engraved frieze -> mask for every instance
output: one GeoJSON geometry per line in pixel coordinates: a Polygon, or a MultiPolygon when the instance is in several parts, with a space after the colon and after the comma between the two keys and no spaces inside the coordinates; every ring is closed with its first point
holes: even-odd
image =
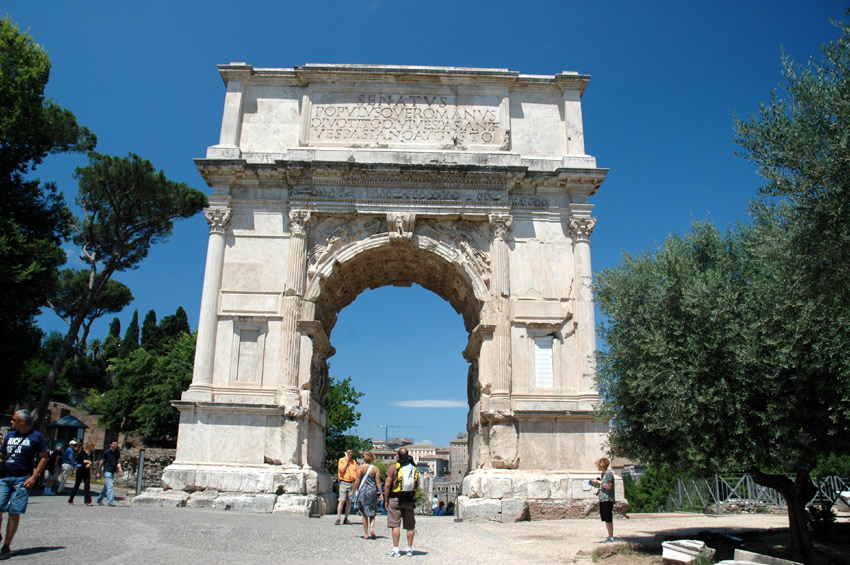
{"type": "Polygon", "coordinates": [[[472,145],[491,146],[498,151],[510,144],[502,121],[498,97],[481,97],[474,102],[449,93],[419,93],[397,94],[382,92],[355,93],[349,92],[313,92],[303,135],[306,145],[340,145],[379,147],[428,146],[444,149],[465,149],[472,145]]]}

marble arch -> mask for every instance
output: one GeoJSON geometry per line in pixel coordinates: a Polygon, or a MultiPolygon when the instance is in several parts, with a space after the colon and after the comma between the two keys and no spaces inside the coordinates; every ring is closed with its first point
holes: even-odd
{"type": "Polygon", "coordinates": [[[591,289],[590,237],[595,225],[590,199],[607,175],[585,151],[580,99],[590,78],[570,71],[551,76],[525,75],[502,69],[336,65],[309,65],[287,69],[260,69],[239,62],[219,67],[226,89],[220,141],[195,163],[212,190],[206,215],[210,228],[193,382],[174,405],[180,410],[177,459],[162,475],[168,494],[190,505],[236,507],[307,513],[333,511],[332,479],[322,468],[329,359],[334,353],[330,338],[338,312],[366,288],[417,283],[446,299],[462,315],[469,339],[463,354],[471,366],[468,372],[470,465],[458,504],[463,519],[505,521],[586,514],[594,499],[585,481],[596,474],[593,462],[602,452],[608,425],[593,418],[595,330],[591,289]]]}

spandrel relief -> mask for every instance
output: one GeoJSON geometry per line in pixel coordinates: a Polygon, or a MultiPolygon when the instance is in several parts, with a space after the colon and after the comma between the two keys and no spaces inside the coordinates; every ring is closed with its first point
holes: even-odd
{"type": "Polygon", "coordinates": [[[324,259],[351,242],[367,238],[381,231],[383,222],[377,218],[356,218],[352,219],[326,218],[319,221],[309,230],[308,241],[308,272],[311,276],[315,274],[319,266],[324,259]]]}
{"type": "Polygon", "coordinates": [[[417,234],[428,237],[448,244],[457,251],[456,260],[460,263],[468,263],[477,274],[488,284],[490,279],[490,254],[485,250],[489,249],[489,225],[485,223],[462,220],[458,221],[449,221],[429,220],[421,223],[421,228],[417,228],[417,234]]]}

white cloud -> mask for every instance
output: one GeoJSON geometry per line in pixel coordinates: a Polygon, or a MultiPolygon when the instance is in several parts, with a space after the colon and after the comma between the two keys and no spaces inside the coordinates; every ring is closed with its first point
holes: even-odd
{"type": "Polygon", "coordinates": [[[450,400],[411,400],[409,401],[398,401],[389,403],[390,405],[395,406],[409,408],[468,408],[467,402],[450,400]]]}

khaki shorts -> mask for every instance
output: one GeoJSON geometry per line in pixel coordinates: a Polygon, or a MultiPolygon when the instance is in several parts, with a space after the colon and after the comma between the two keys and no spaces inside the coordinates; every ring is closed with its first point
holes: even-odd
{"type": "Polygon", "coordinates": [[[391,497],[387,505],[387,526],[390,528],[396,528],[402,525],[405,530],[411,530],[415,529],[414,501],[400,502],[397,498],[391,497]]]}
{"type": "Polygon", "coordinates": [[[340,481],[339,484],[339,501],[347,500],[353,488],[354,482],[340,481]]]}

